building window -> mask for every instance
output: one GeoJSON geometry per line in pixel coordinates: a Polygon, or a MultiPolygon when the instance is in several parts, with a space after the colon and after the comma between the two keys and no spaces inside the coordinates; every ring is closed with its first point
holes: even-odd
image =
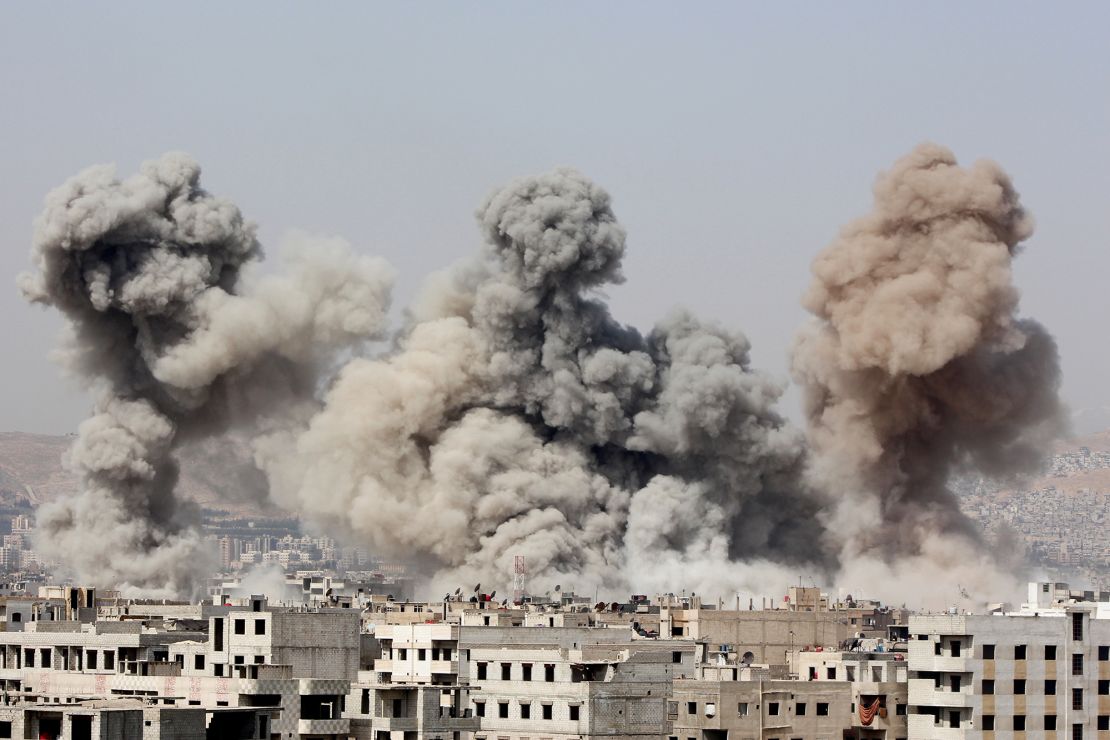
{"type": "Polygon", "coordinates": [[[1072,654],[1072,676],[1082,676],[1084,671],[1084,656],[1082,653],[1072,654]]]}
{"type": "Polygon", "coordinates": [[[1025,715],[1013,715],[1012,724],[1013,722],[1013,731],[1025,731],[1025,715]]]}
{"type": "Polygon", "coordinates": [[[1104,679],[1098,680],[1098,685],[1097,689],[1099,695],[1110,695],[1110,680],[1104,679]]]}
{"type": "Polygon", "coordinates": [[[995,644],[987,644],[982,646],[982,658],[985,660],[993,660],[995,653],[995,644]]]}
{"type": "Polygon", "coordinates": [[[223,664],[214,664],[213,668],[213,672],[215,676],[219,677],[223,677],[223,664]]]}
{"type": "Polygon", "coordinates": [[[806,716],[806,703],[802,702],[796,703],[795,714],[798,716],[806,716]]]}
{"type": "Polygon", "coordinates": [[[205,666],[205,656],[202,654],[198,654],[194,656],[194,670],[203,670],[205,666]]]}
{"type": "Polygon", "coordinates": [[[672,651],[672,663],[676,664],[681,663],[682,655],[682,651],[672,651]]]}
{"type": "Polygon", "coordinates": [[[547,720],[551,720],[553,715],[552,704],[542,704],[542,719],[547,720]]]}
{"type": "Polygon", "coordinates": [[[1102,731],[1106,731],[1110,730],[1110,715],[1099,715],[1097,718],[1097,730],[1102,731]]]}
{"type": "Polygon", "coordinates": [[[952,657],[961,657],[961,641],[956,640],[951,642],[950,648],[952,657]]]}
{"type": "Polygon", "coordinates": [[[1051,696],[1056,695],[1056,679],[1049,679],[1045,681],[1044,690],[1045,695],[1051,696]]]}
{"type": "Polygon", "coordinates": [[[1024,645],[1016,645],[1014,651],[1014,660],[1025,660],[1026,658],[1027,646],[1023,644],[1024,645]]]}
{"type": "Polygon", "coordinates": [[[687,712],[689,715],[693,715],[697,714],[697,701],[687,702],[687,712]]]}
{"type": "Polygon", "coordinates": [[[239,635],[245,635],[245,619],[234,619],[234,634],[239,635]]]}
{"type": "Polygon", "coordinates": [[[545,682],[555,682],[555,664],[545,664],[544,668],[545,670],[545,682]]]}
{"type": "Polygon", "coordinates": [[[474,704],[474,710],[475,716],[480,717],[485,717],[485,702],[481,701],[475,701],[474,704]]]}
{"type": "Polygon", "coordinates": [[[994,731],[994,714],[986,714],[982,716],[981,724],[984,731],[994,731]]]}
{"type": "Polygon", "coordinates": [[[104,654],[104,667],[106,670],[110,670],[114,669],[114,651],[106,651],[104,654]]]}
{"type": "Polygon", "coordinates": [[[779,702],[768,702],[768,716],[777,716],[779,712],[779,702]]]}
{"type": "Polygon", "coordinates": [[[580,707],[577,705],[569,705],[569,714],[570,720],[574,721],[578,721],[580,716],[580,707]]]}
{"type": "Polygon", "coordinates": [[[509,706],[508,702],[498,702],[498,718],[508,718],[509,714],[509,706]]]}
{"type": "Polygon", "coordinates": [[[426,658],[426,648],[417,648],[417,661],[424,661],[426,658]]]}
{"type": "Polygon", "coordinates": [[[1072,688],[1072,709],[1077,710],[1083,709],[1083,688],[1072,688]]]}
{"type": "Polygon", "coordinates": [[[521,667],[522,669],[522,681],[532,681],[532,664],[528,663],[523,663],[521,667]]]}
{"type": "Polygon", "coordinates": [[[1057,718],[1055,714],[1046,714],[1044,717],[1044,729],[1048,731],[1052,731],[1056,730],[1057,724],[1057,718]]]}
{"type": "Polygon", "coordinates": [[[1083,723],[1073,723],[1072,728],[1072,740],[1082,740],[1083,736],[1083,723]]]}
{"type": "Polygon", "coordinates": [[[739,702],[738,705],[738,716],[744,717],[749,715],[749,702],[739,702]]]}
{"type": "Polygon", "coordinates": [[[1072,613],[1072,639],[1075,641],[1079,641],[1083,640],[1083,613],[1079,612],[1072,613]]]}
{"type": "Polygon", "coordinates": [[[982,694],[987,695],[994,694],[994,683],[995,683],[993,679],[986,679],[982,681],[981,692],[982,694]]]}
{"type": "Polygon", "coordinates": [[[1015,679],[1013,683],[1013,694],[1018,695],[1024,695],[1026,692],[1026,679],[1015,679]]]}
{"type": "Polygon", "coordinates": [[[833,666],[827,668],[826,673],[829,680],[836,680],[836,668],[833,666]]]}
{"type": "Polygon", "coordinates": [[[407,660],[407,648],[399,648],[397,651],[399,660],[407,660]]]}
{"type": "Polygon", "coordinates": [[[1045,645],[1044,650],[1044,660],[1056,660],[1056,645],[1045,645]]]}
{"type": "Polygon", "coordinates": [[[1105,662],[1110,660],[1110,646],[1106,645],[1102,645],[1098,647],[1098,661],[1105,662]]]}
{"type": "Polygon", "coordinates": [[[531,705],[527,703],[520,703],[520,713],[521,719],[530,719],[530,713],[531,705]]]}
{"type": "Polygon", "coordinates": [[[907,713],[907,705],[899,703],[896,706],[896,716],[905,716],[907,713]]]}
{"type": "Polygon", "coordinates": [[[816,704],[816,716],[828,716],[829,710],[829,704],[827,703],[820,702],[816,704]]]}
{"type": "Polygon", "coordinates": [[[942,655],[942,645],[939,641],[934,644],[934,655],[938,656],[942,655]]]}
{"type": "Polygon", "coordinates": [[[478,662],[477,665],[477,680],[486,680],[487,672],[487,664],[484,662],[478,662]]]}
{"type": "Polygon", "coordinates": [[[507,681],[511,679],[511,663],[501,663],[501,680],[507,681]]]}

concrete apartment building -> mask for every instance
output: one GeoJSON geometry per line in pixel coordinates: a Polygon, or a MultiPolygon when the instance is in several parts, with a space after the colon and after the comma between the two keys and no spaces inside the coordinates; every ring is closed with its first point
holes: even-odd
{"type": "Polygon", "coordinates": [[[1030,583],[1029,602],[1016,612],[991,615],[919,615],[909,619],[909,737],[945,740],[968,737],[1007,737],[1110,738],[1110,605],[1109,596],[1069,592],[1066,584],[1030,583]]]}
{"type": "Polygon", "coordinates": [[[481,718],[481,729],[474,740],[566,740],[601,736],[622,739],[657,737],[665,734],[667,702],[674,679],[694,676],[696,646],[688,641],[638,639],[629,628],[462,628],[459,639],[467,659],[468,679],[475,687],[471,695],[473,713],[481,718]]]}
{"type": "Polygon", "coordinates": [[[669,703],[668,718],[671,725],[669,740],[792,740],[799,737],[808,740],[840,740],[852,724],[851,685],[845,681],[747,680],[731,681],[679,679],[674,681],[674,694],[669,703]]]}
{"type": "Polygon", "coordinates": [[[353,735],[374,740],[458,739],[471,736],[476,740],[565,740],[603,736],[619,740],[666,735],[666,712],[673,679],[694,676],[696,646],[692,641],[642,640],[628,627],[601,628],[415,624],[377,626],[375,634],[381,657],[374,661],[373,671],[360,671],[347,703],[353,735]]]}
{"type": "Polygon", "coordinates": [[[659,636],[703,641],[710,645],[711,650],[723,652],[734,658],[751,652],[751,660],[757,663],[786,664],[788,653],[806,646],[838,647],[858,630],[849,626],[846,614],[832,611],[800,611],[772,609],[758,610],[680,609],[664,606],[660,612],[659,636]]]}
{"type": "MultiPolygon", "coordinates": [[[[358,612],[349,610],[306,611],[268,607],[263,599],[253,598],[246,607],[213,607],[222,613],[195,620],[197,609],[212,610],[213,606],[168,605],[132,606],[126,619],[85,623],[73,621],[30,622],[21,631],[0,633],[0,681],[7,696],[24,705],[60,705],[134,697],[165,707],[197,707],[205,709],[207,726],[232,721],[233,708],[253,710],[254,734],[236,734],[229,737],[346,738],[350,721],[343,716],[345,700],[358,669],[360,644],[358,612]],[[162,616],[142,615],[142,611],[162,612],[162,616]],[[182,613],[174,617],[163,616],[176,610],[182,613]]],[[[44,736],[70,738],[70,715],[80,718],[84,713],[74,708],[67,715],[46,718],[51,728],[61,721],[61,734],[44,736]]]]}
{"type": "Polygon", "coordinates": [[[375,654],[371,669],[359,671],[348,696],[346,716],[350,719],[350,736],[362,740],[412,740],[416,738],[438,738],[442,740],[458,740],[469,736],[480,728],[479,719],[473,716],[470,706],[470,686],[460,682],[460,665],[464,664],[459,646],[459,626],[450,624],[378,625],[373,641],[368,642],[367,649],[375,654]]]}
{"type": "Polygon", "coordinates": [[[269,716],[270,709],[234,708],[211,710],[194,707],[161,706],[134,699],[84,701],[66,705],[36,704],[17,706],[0,706],[0,738],[41,738],[68,740],[271,740],[268,725],[258,720],[269,716]]]}
{"type": "Polygon", "coordinates": [[[846,682],[850,687],[851,737],[891,740],[908,737],[908,665],[904,654],[883,652],[823,651],[797,651],[792,657],[791,666],[801,682],[846,682]]]}

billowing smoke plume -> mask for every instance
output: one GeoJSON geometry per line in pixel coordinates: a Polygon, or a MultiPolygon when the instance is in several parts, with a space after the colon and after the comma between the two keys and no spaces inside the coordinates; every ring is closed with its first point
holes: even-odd
{"type": "Polygon", "coordinates": [[[259,448],[259,461],[269,473],[275,498],[374,548],[416,557],[450,586],[460,579],[504,582],[514,555],[523,555],[540,582],[623,588],[630,583],[676,587],[743,582],[753,576],[732,567],[738,560],[766,558],[778,563],[824,562],[813,502],[799,484],[804,446],[772,408],[781,389],[748,367],[748,342],[738,334],[676,312],[645,337],[613,320],[595,290],[620,281],[626,235],[613,216],[607,194],[572,169],[515,181],[489,198],[477,213],[488,246],[481,258],[435,277],[413,312],[395,354],[379,360],[355,359],[342,370],[321,412],[302,436],[274,437],[259,448]]]}
{"type": "Polygon", "coordinates": [[[814,477],[841,499],[830,522],[849,544],[846,558],[956,565],[945,561],[974,552],[975,530],[960,511],[947,483],[954,472],[967,471],[1000,478],[1037,469],[1062,418],[1057,395],[1059,371],[1055,342],[1038,323],[1017,317],[1018,297],[1010,266],[1020,243],[1032,234],[1032,222],[1007,177],[996,164],[984,160],[962,169],[948,150],[928,143],[917,148],[877,180],[873,213],[849,224],[813,264],[814,281],[803,302],[819,321],[799,339],[794,356],[795,375],[805,390],[814,477]]]}
{"type": "Polygon", "coordinates": [[[192,436],[226,432],[233,423],[257,424],[274,415],[297,415],[300,403],[312,403],[318,367],[337,349],[357,344],[382,329],[391,276],[381,261],[355,257],[340,243],[303,244],[293,256],[290,276],[262,278],[240,296],[240,269],[260,255],[254,229],[231,203],[211,196],[199,188],[199,167],[185,155],[171,154],[144,165],[140,174],[120,183],[108,167],[90,168],[50,194],[36,228],[34,255],[38,273],[22,276],[21,285],[29,299],[58,307],[70,321],[69,339],[62,356],[67,367],[94,387],[99,397],[94,415],[82,424],[68,461],[84,478],[81,495],[41,507],[38,518],[39,551],[64,563],[85,581],[155,594],[188,593],[209,562],[196,529],[196,513],[174,495],[178,472],[173,450],[192,436]]]}
{"type": "Polygon", "coordinates": [[[897,165],[876,187],[876,213],[853,224],[818,260],[806,304],[820,320],[796,347],[795,372],[806,389],[813,452],[774,409],[782,389],[749,366],[749,343],[738,333],[676,310],[645,336],[611,317],[599,291],[620,281],[625,239],[605,192],[571,169],[515,181],[489,197],[476,214],[486,245],[480,256],[431,277],[387,353],[372,357],[358,349],[381,332],[391,273],[381,262],[353,257],[340,243],[311,241],[297,253],[290,276],[240,281],[239,269],[260,254],[253,232],[234,207],[199,190],[195,163],[171,154],[122,184],[105,169],[89,170],[50,196],[35,239],[39,273],[24,284],[29,296],[63,309],[75,329],[68,363],[104,389],[97,414],[83,426],[71,458],[86,477],[83,495],[40,512],[44,540],[57,556],[106,582],[172,592],[186,589],[199,541],[190,514],[174,496],[176,446],[191,439],[247,428],[273,501],[349,542],[417,563],[441,585],[506,584],[514,555],[524,555],[536,587],[733,590],[778,589],[789,575],[833,576],[843,559],[860,579],[882,573],[889,559],[917,558],[942,569],[951,557],[978,557],[972,533],[945,487],[950,473],[966,465],[990,474],[1014,472],[1034,453],[1056,418],[1057,365],[1052,341],[1037,325],[1018,319],[1009,263],[1030,224],[1005,176],[992,164],[959,169],[945,150],[925,146],[897,165]],[[940,546],[959,536],[966,549],[940,546]]]}

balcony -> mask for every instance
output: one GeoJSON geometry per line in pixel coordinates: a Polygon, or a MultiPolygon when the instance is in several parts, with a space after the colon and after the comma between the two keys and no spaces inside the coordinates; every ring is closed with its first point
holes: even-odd
{"type": "Polygon", "coordinates": [[[953,728],[935,725],[933,718],[929,715],[910,715],[908,719],[908,736],[922,740],[960,740],[973,730],[970,726],[966,728],[953,728]]]}
{"type": "Polygon", "coordinates": [[[936,688],[932,679],[910,679],[908,683],[908,704],[915,706],[920,706],[950,708],[956,709],[970,707],[973,698],[970,692],[954,692],[936,688]]]}
{"type": "MultiPolygon", "coordinates": [[[[418,719],[415,717],[373,717],[372,721],[373,729],[387,731],[416,731],[418,727],[418,719]]],[[[451,722],[458,721],[452,719],[444,718],[441,722],[451,722]]]]}
{"type": "Polygon", "coordinates": [[[934,643],[927,641],[910,641],[908,653],[908,663],[910,671],[954,672],[963,673],[970,672],[968,665],[968,658],[962,657],[938,656],[934,654],[934,643]]]}
{"type": "Polygon", "coordinates": [[[346,735],[350,730],[350,723],[349,719],[343,718],[338,719],[298,719],[298,734],[303,735],[346,735]]]}
{"type": "Polygon", "coordinates": [[[435,674],[457,674],[459,669],[459,665],[458,661],[446,660],[432,660],[430,663],[430,673],[435,674]]]}

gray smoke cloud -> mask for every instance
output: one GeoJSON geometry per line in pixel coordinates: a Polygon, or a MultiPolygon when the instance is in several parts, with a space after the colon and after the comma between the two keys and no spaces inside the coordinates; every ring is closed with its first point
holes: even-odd
{"type": "Polygon", "coordinates": [[[36,227],[33,250],[36,272],[21,276],[20,286],[29,300],[57,307],[69,321],[68,340],[59,355],[67,368],[94,388],[99,398],[93,417],[83,423],[67,461],[83,478],[81,495],[45,505],[38,511],[38,549],[87,582],[155,595],[191,593],[206,574],[212,555],[203,550],[195,510],[175,496],[178,469],[173,452],[189,439],[227,432],[238,424],[257,424],[275,415],[296,416],[312,406],[319,371],[331,354],[379,334],[384,324],[392,274],[382,261],[358,257],[337,240],[303,241],[292,249],[289,274],[244,280],[242,270],[262,255],[254,229],[231,203],[211,196],[199,187],[200,167],[186,155],[173,153],[143,165],[140,174],[120,182],[110,167],[89,168],[49,194],[36,227]]]}
{"type": "Polygon", "coordinates": [[[234,207],[199,190],[197,165],[182,155],[168,155],[123,183],[102,167],[85,172],[50,196],[34,242],[38,273],[23,280],[28,297],[61,308],[74,328],[66,362],[101,389],[103,398],[70,455],[86,482],[82,495],[39,512],[43,547],[84,575],[150,592],[185,592],[192,582],[199,545],[195,517],[174,495],[174,453],[183,443],[246,430],[271,500],[322,531],[419,565],[440,592],[477,581],[507,587],[514,556],[525,555],[534,588],[622,589],[774,593],[800,573],[884,588],[911,567],[949,584],[954,567],[997,573],[945,485],[954,471],[969,467],[994,476],[1021,472],[1056,427],[1058,370],[1053,340],[1038,325],[1020,318],[1009,264],[1032,227],[1004,173],[988,162],[960,169],[946,150],[925,145],[878,180],[874,213],[853,223],[818,258],[805,304],[817,318],[796,343],[793,372],[806,390],[809,440],[776,412],[782,387],[751,367],[749,341],[737,332],[676,309],[645,335],[611,317],[601,291],[621,282],[626,238],[604,190],[569,168],[515,181],[491,194],[476,212],[485,247],[474,258],[430,277],[386,352],[370,356],[365,342],[382,336],[392,274],[382,261],[354,256],[340,240],[302,239],[284,273],[252,279],[239,274],[261,255],[253,230],[234,207]]]}
{"type": "Polygon", "coordinates": [[[873,212],[849,224],[813,263],[814,279],[803,304],[818,320],[799,337],[794,354],[794,374],[805,390],[809,437],[813,450],[811,475],[841,500],[828,522],[844,536],[846,561],[872,560],[896,571],[903,560],[921,570],[948,571],[964,560],[964,583],[998,580],[998,568],[989,567],[972,524],[962,515],[947,483],[955,472],[971,471],[996,478],[1037,471],[1063,419],[1057,394],[1060,376],[1056,345],[1043,326],[1018,316],[1018,292],[1013,282],[1012,261],[1034,227],[1007,175],[993,162],[979,161],[964,169],[944,147],[924,143],[876,180],[873,212]]]}
{"type": "Polygon", "coordinates": [[[395,352],[384,359],[357,359],[343,369],[309,428],[301,435],[277,435],[260,445],[258,458],[280,503],[311,514],[323,526],[380,549],[414,556],[447,587],[466,582],[506,583],[514,555],[524,555],[536,583],[573,583],[577,588],[675,587],[752,582],[755,569],[738,569],[736,563],[761,557],[778,564],[826,563],[812,496],[801,484],[804,441],[773,409],[781,389],[749,366],[749,345],[744,336],[677,311],[646,336],[612,319],[597,290],[620,281],[625,238],[604,191],[573,170],[561,169],[516,181],[492,194],[476,214],[487,246],[480,257],[434,277],[412,310],[395,352]]]}

